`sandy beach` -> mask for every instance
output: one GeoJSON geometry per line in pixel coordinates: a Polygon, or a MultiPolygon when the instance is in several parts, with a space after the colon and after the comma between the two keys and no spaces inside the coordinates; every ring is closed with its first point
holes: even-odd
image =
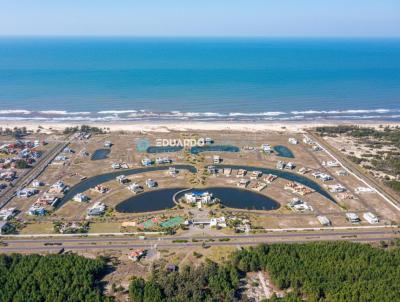
{"type": "Polygon", "coordinates": [[[393,126],[400,126],[400,122],[374,121],[328,121],[308,122],[310,121],[296,122],[231,122],[213,121],[205,122],[175,121],[160,122],[148,121],[126,122],[81,122],[77,123],[73,122],[58,122],[14,121],[0,121],[0,127],[4,128],[25,127],[29,130],[37,131],[41,127],[42,132],[54,130],[63,130],[68,127],[79,126],[83,124],[97,127],[113,131],[148,132],[193,131],[191,130],[214,131],[241,131],[246,132],[271,131],[278,131],[301,132],[306,129],[321,126],[325,126],[329,125],[333,126],[341,124],[356,125],[368,127],[393,126]]]}

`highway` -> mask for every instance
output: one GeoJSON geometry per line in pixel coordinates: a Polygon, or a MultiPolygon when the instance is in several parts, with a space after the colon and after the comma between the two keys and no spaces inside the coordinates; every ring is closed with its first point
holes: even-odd
{"type": "MultiPolygon", "coordinates": [[[[357,231],[353,230],[347,231],[338,231],[308,232],[286,232],[274,233],[252,234],[230,235],[201,236],[174,236],[150,237],[146,240],[156,241],[165,240],[193,240],[191,239],[202,240],[215,239],[215,240],[227,238],[232,239],[249,238],[253,239],[262,238],[272,238],[295,237],[307,236],[322,237],[336,235],[334,236],[360,235],[373,235],[396,234],[398,229],[388,229],[379,230],[357,231]]],[[[138,240],[138,237],[130,236],[124,236],[116,237],[112,236],[94,237],[87,237],[83,234],[82,237],[68,238],[45,238],[19,239],[3,239],[2,242],[9,243],[33,243],[72,242],[116,242],[132,240],[138,240]]]]}
{"type": "Polygon", "coordinates": [[[210,236],[179,236],[153,237],[145,239],[141,239],[129,236],[123,237],[112,237],[114,236],[103,237],[54,238],[15,239],[5,239],[1,240],[0,253],[19,252],[25,252],[52,251],[63,248],[65,250],[83,250],[114,249],[150,248],[155,245],[159,248],[192,247],[205,245],[210,246],[236,246],[255,245],[263,243],[297,243],[314,241],[335,240],[343,240],[357,242],[370,242],[395,239],[400,237],[399,232],[395,229],[378,229],[380,230],[354,231],[296,232],[269,233],[263,234],[223,235],[208,237],[210,236]]]}
{"type": "MultiPolygon", "coordinates": [[[[45,251],[60,250],[62,247],[65,251],[88,250],[113,250],[145,248],[151,248],[155,244],[147,243],[149,244],[141,243],[137,243],[133,244],[112,244],[92,245],[94,244],[86,245],[71,245],[65,246],[61,245],[45,246],[34,246],[0,247],[0,253],[30,252],[41,252],[45,251]]],[[[206,246],[244,246],[257,245],[263,243],[301,243],[313,241],[323,241],[318,238],[314,240],[298,239],[287,239],[276,241],[265,240],[261,241],[229,241],[207,242],[206,246]]],[[[157,243],[157,248],[173,248],[202,246],[203,242],[187,242],[183,243],[157,243]]],[[[334,239],[337,240],[341,240],[355,242],[374,242],[392,239],[391,237],[385,238],[380,237],[356,238],[349,237],[347,238],[334,239]]]]}

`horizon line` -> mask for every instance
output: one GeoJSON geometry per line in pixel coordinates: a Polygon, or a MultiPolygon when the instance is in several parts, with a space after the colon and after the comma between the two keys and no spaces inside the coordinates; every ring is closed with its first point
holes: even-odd
{"type": "Polygon", "coordinates": [[[25,35],[21,34],[15,35],[0,34],[0,38],[137,38],[150,39],[154,38],[159,39],[205,39],[203,38],[210,39],[268,39],[400,39],[400,35],[398,36],[332,36],[288,36],[255,35],[192,35],[194,36],[186,35],[69,35],[65,34],[55,35],[25,35]]]}

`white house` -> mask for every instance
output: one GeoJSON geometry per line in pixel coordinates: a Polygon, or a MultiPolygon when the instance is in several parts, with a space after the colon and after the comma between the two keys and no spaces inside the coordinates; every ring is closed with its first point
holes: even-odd
{"type": "Polygon", "coordinates": [[[45,215],[46,212],[44,208],[42,207],[34,206],[34,205],[30,207],[27,213],[32,216],[41,216],[45,215]]]}
{"type": "Polygon", "coordinates": [[[142,165],[145,166],[150,166],[154,163],[153,162],[151,159],[147,158],[143,158],[141,161],[142,165]]]}
{"type": "Polygon", "coordinates": [[[340,165],[341,164],[337,161],[323,161],[322,164],[323,166],[330,167],[339,167],[340,165]]]}
{"type": "Polygon", "coordinates": [[[204,140],[205,144],[210,145],[208,144],[213,144],[214,142],[212,138],[206,137],[204,140]]]}
{"type": "Polygon", "coordinates": [[[131,191],[136,194],[143,192],[143,188],[140,184],[136,183],[134,183],[130,185],[129,184],[128,189],[131,191]]]}
{"type": "Polygon", "coordinates": [[[329,186],[329,191],[333,193],[341,193],[346,191],[347,190],[344,186],[340,184],[335,184],[337,185],[333,185],[329,186]]]}
{"type": "Polygon", "coordinates": [[[105,211],[106,205],[100,202],[96,202],[92,207],[88,209],[87,214],[90,216],[98,216],[102,215],[105,211]]]}
{"type": "Polygon", "coordinates": [[[314,141],[313,140],[306,136],[303,138],[303,142],[306,144],[314,144],[314,141]]]}
{"type": "Polygon", "coordinates": [[[70,154],[74,153],[74,150],[70,149],[72,148],[67,147],[63,149],[63,153],[67,153],[70,154]]]}
{"type": "Polygon", "coordinates": [[[333,180],[333,177],[328,174],[324,173],[322,173],[319,178],[323,181],[326,182],[324,181],[328,181],[333,180]]]}
{"type": "Polygon", "coordinates": [[[292,162],[288,162],[285,166],[285,169],[292,170],[297,166],[292,162]]]}
{"type": "Polygon", "coordinates": [[[360,219],[356,213],[346,213],[346,217],[348,221],[352,223],[356,223],[360,222],[360,219]]]}
{"type": "Polygon", "coordinates": [[[146,186],[149,188],[153,188],[157,186],[157,182],[155,180],[151,179],[147,179],[146,182],[146,186]]]}
{"type": "Polygon", "coordinates": [[[169,175],[173,177],[174,177],[176,176],[178,172],[176,168],[174,167],[169,167],[168,172],[169,175]]]}
{"type": "Polygon", "coordinates": [[[262,172],[260,171],[253,171],[250,177],[250,179],[255,179],[253,180],[257,179],[262,176],[262,172]]]}
{"type": "Polygon", "coordinates": [[[54,192],[60,193],[64,192],[65,189],[66,191],[66,186],[63,181],[60,180],[53,184],[50,188],[51,191],[56,191],[54,192]]]}
{"type": "Polygon", "coordinates": [[[372,188],[368,187],[357,187],[355,190],[355,191],[357,194],[362,193],[372,193],[376,191],[372,188]]]}
{"type": "Polygon", "coordinates": [[[289,143],[294,145],[298,144],[298,140],[296,138],[290,137],[288,140],[289,143]]]}
{"type": "Polygon", "coordinates": [[[338,170],[337,172],[336,170],[336,175],[341,176],[347,176],[348,175],[347,171],[343,170],[338,170]]]}
{"type": "Polygon", "coordinates": [[[6,208],[8,209],[4,209],[0,210],[0,219],[3,220],[7,220],[15,216],[16,212],[16,208],[6,208]]]}
{"type": "Polygon", "coordinates": [[[298,212],[313,211],[313,210],[312,206],[308,205],[307,203],[302,200],[298,198],[294,198],[288,203],[288,207],[294,211],[298,212]]]}
{"type": "Polygon", "coordinates": [[[285,168],[286,164],[286,163],[282,161],[278,161],[276,165],[276,168],[281,170],[285,168]]]}
{"type": "Polygon", "coordinates": [[[375,224],[379,223],[379,221],[378,217],[374,214],[370,212],[367,212],[363,214],[364,219],[369,223],[371,224],[375,224]]]}
{"type": "MultiPolygon", "coordinates": [[[[158,164],[168,164],[172,163],[172,160],[170,158],[166,157],[157,157],[155,161],[157,165],[158,164]]],[[[151,166],[151,163],[150,164],[151,166]]]]}
{"type": "Polygon", "coordinates": [[[262,144],[261,146],[261,150],[264,152],[269,154],[273,152],[272,147],[268,144],[262,144]]]}
{"type": "Polygon", "coordinates": [[[58,161],[64,161],[68,160],[68,157],[67,157],[63,155],[59,155],[55,157],[55,160],[58,161]]]}
{"type": "Polygon", "coordinates": [[[113,168],[111,169],[120,169],[121,167],[122,166],[118,163],[112,163],[111,167],[113,168]]]}
{"type": "Polygon", "coordinates": [[[24,189],[17,191],[17,197],[22,198],[28,198],[38,193],[39,191],[37,189],[29,188],[24,188],[24,189]]]}
{"type": "Polygon", "coordinates": [[[226,221],[224,216],[216,218],[211,218],[210,221],[210,225],[211,227],[215,226],[216,228],[216,226],[224,228],[227,227],[226,221]]]}
{"type": "Polygon", "coordinates": [[[73,198],[74,201],[81,202],[85,202],[89,200],[89,197],[82,193],[77,193],[79,194],[76,194],[73,198]]]}
{"type": "Polygon", "coordinates": [[[219,164],[221,161],[221,159],[219,155],[214,155],[213,158],[213,163],[215,164],[219,164]]]}
{"type": "Polygon", "coordinates": [[[123,184],[129,182],[129,178],[128,180],[125,175],[120,175],[116,177],[116,179],[119,183],[123,184]]]}
{"type": "Polygon", "coordinates": [[[333,177],[328,174],[317,171],[317,172],[312,173],[313,176],[317,179],[319,179],[325,182],[326,181],[334,180],[333,179],[333,177]]]}
{"type": "Polygon", "coordinates": [[[34,180],[32,183],[32,186],[35,187],[40,187],[44,185],[44,183],[43,182],[38,180],[34,180]]]}
{"type": "Polygon", "coordinates": [[[214,198],[212,193],[206,192],[193,191],[193,192],[186,193],[184,196],[185,201],[188,203],[195,203],[199,202],[202,204],[211,204],[215,202],[214,198]]]}
{"type": "Polygon", "coordinates": [[[329,226],[331,225],[331,221],[325,216],[317,216],[317,218],[320,224],[324,226],[329,226]]]}

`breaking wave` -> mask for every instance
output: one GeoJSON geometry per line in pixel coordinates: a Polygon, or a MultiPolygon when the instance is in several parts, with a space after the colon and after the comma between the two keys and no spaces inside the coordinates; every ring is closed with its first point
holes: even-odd
{"type": "Polygon", "coordinates": [[[92,113],[90,112],[70,112],[66,111],[52,110],[47,110],[43,111],[38,111],[38,113],[46,115],[89,115],[92,113]]]}
{"type": "Polygon", "coordinates": [[[166,112],[159,112],[147,110],[106,110],[94,112],[84,111],[46,110],[37,111],[20,109],[16,109],[0,110],[0,120],[4,120],[8,121],[17,120],[60,121],[82,122],[117,121],[136,121],[145,120],[158,121],[173,120],[214,121],[248,121],[252,122],[263,121],[302,121],[325,120],[381,120],[400,121],[400,109],[389,109],[382,108],[378,109],[357,109],[335,110],[318,110],[312,109],[308,110],[278,111],[254,112],[184,112],[175,110],[166,112]]]}
{"type": "Polygon", "coordinates": [[[16,109],[14,110],[0,110],[0,114],[8,114],[6,115],[11,114],[29,114],[32,112],[28,110],[22,110],[16,109]]]}
{"type": "Polygon", "coordinates": [[[292,111],[289,113],[296,114],[310,114],[314,115],[319,114],[329,115],[332,114],[350,114],[375,113],[379,113],[384,114],[382,113],[396,112],[400,112],[400,109],[351,109],[349,110],[336,110],[322,111],[314,110],[296,111],[292,111]]]}

